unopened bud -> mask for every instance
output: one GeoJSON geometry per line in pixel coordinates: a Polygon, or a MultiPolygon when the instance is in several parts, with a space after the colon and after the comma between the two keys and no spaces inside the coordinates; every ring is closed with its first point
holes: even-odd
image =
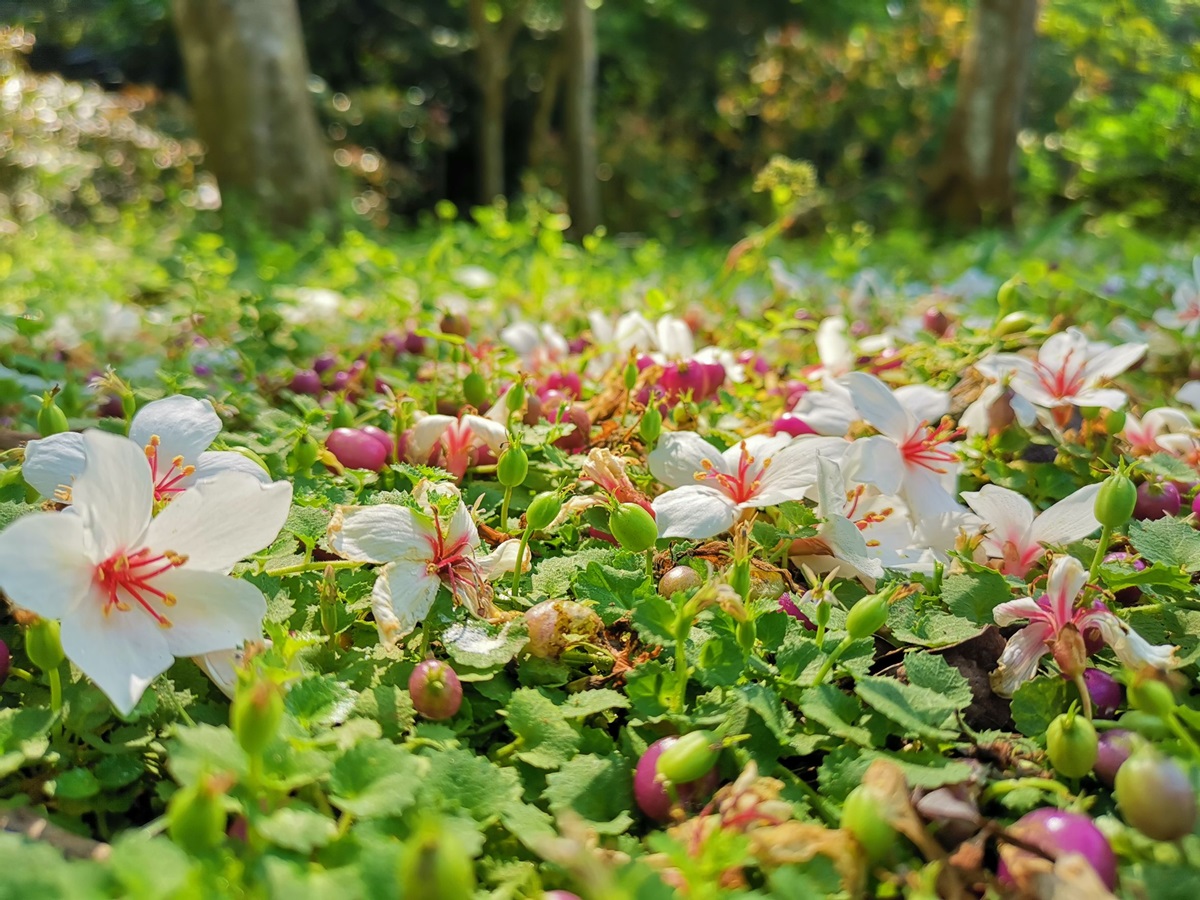
{"type": "Polygon", "coordinates": [[[1069,624],[1060,630],[1059,634],[1053,644],[1052,652],[1055,660],[1065,677],[1072,680],[1082,675],[1086,668],[1088,655],[1084,638],[1074,625],[1069,624]]]}
{"type": "Polygon", "coordinates": [[[27,629],[25,636],[25,651],[32,663],[41,670],[46,672],[56,669],[65,658],[60,638],[60,623],[53,619],[39,619],[27,629]]]}
{"type": "Polygon", "coordinates": [[[281,688],[271,680],[261,679],[251,684],[240,686],[231,708],[231,725],[240,746],[250,756],[260,756],[275,737],[284,712],[284,703],[281,688]]]}
{"type": "Polygon", "coordinates": [[[220,844],[225,835],[226,815],[221,799],[222,794],[229,788],[228,778],[215,776],[202,776],[198,783],[181,789],[174,794],[169,802],[167,812],[167,831],[174,842],[189,852],[200,853],[211,850],[220,844]]]}

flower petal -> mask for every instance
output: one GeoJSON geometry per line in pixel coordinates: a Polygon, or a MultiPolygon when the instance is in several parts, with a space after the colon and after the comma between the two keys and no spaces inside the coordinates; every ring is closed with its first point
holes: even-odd
{"type": "Polygon", "coordinates": [[[83,521],[76,513],[31,513],[17,519],[0,533],[0,588],[16,606],[29,610],[45,618],[62,618],[90,592],[96,564],[86,556],[83,521]]]}
{"type": "Polygon", "coordinates": [[[998,604],[993,610],[993,616],[996,623],[1001,626],[1010,625],[1019,620],[1044,621],[1048,618],[1047,610],[1032,598],[1025,597],[998,604]]]}
{"type": "Polygon", "coordinates": [[[248,474],[231,472],[200,483],[178,496],[151,523],[145,542],[158,553],[168,550],[187,556],[189,569],[225,573],[242,559],[267,547],[276,539],[288,515],[293,488],[289,482],[262,483],[248,474]]]}
{"type": "Polygon", "coordinates": [[[93,590],[61,623],[61,643],[66,656],[104,692],[118,711],[126,716],[137,703],[147,686],[173,663],[174,659],[167,646],[164,628],[137,606],[125,612],[114,610],[105,614],[105,598],[93,590]]]}
{"type": "Polygon", "coordinates": [[[194,464],[196,469],[194,474],[181,483],[186,486],[191,486],[202,480],[211,479],[228,472],[236,472],[250,475],[263,483],[269,483],[271,479],[269,474],[255,462],[239,453],[231,451],[207,451],[202,453],[194,464]]]}
{"type": "Polygon", "coordinates": [[[841,379],[841,383],[850,391],[856,408],[863,419],[887,437],[902,441],[909,435],[916,423],[887,386],[875,376],[860,372],[852,372],[841,379]]]}
{"type": "Polygon", "coordinates": [[[920,384],[900,386],[894,392],[895,399],[919,422],[937,423],[950,411],[950,396],[948,392],[920,384]]]}
{"type": "Polygon", "coordinates": [[[1088,359],[1085,368],[1085,376],[1089,381],[1112,378],[1124,372],[1141,359],[1147,353],[1148,347],[1145,343],[1128,343],[1103,350],[1088,359]]]}
{"type": "MultiPolygon", "coordinates": [[[[516,539],[509,539],[499,543],[492,552],[476,559],[481,573],[486,580],[494,581],[516,570],[520,541],[516,539]]],[[[528,571],[531,566],[531,553],[527,546],[521,568],[522,572],[528,571]]]]}
{"type": "Polygon", "coordinates": [[[70,488],[85,467],[85,446],[82,434],[66,432],[26,443],[21,473],[26,481],[45,499],[54,499],[59,487],[70,488]]]}
{"type": "Polygon", "coordinates": [[[991,681],[994,691],[1002,696],[1011,696],[1019,686],[1033,678],[1042,657],[1048,650],[1046,643],[1052,635],[1052,626],[1041,622],[1031,624],[1020,630],[1009,639],[999,661],[998,669],[992,674],[991,681]]]}
{"type": "Polygon", "coordinates": [[[90,429],[84,433],[86,463],[84,470],[76,479],[72,489],[72,504],[83,520],[85,532],[91,541],[95,561],[100,562],[121,550],[138,548],[150,522],[153,500],[153,484],[143,448],[128,438],[90,429]]]}
{"type": "Polygon", "coordinates": [[[648,466],[651,473],[661,482],[673,488],[695,485],[696,474],[704,472],[706,461],[713,465],[716,471],[728,472],[728,467],[721,452],[694,432],[683,431],[664,434],[656,447],[648,456],[648,466]]]}
{"type": "Polygon", "coordinates": [[[905,468],[899,447],[890,437],[872,436],[853,441],[848,447],[842,467],[847,480],[855,483],[873,485],[880,493],[890,495],[898,492],[904,477],[905,468]]]}
{"type": "Polygon", "coordinates": [[[989,484],[984,486],[977,492],[963,492],[960,497],[981,518],[989,529],[988,537],[1001,547],[1008,542],[1012,542],[1018,551],[1022,551],[1030,540],[1030,531],[1034,521],[1034,508],[1020,493],[998,486],[989,484]]]}
{"type": "Polygon", "coordinates": [[[494,454],[498,455],[503,451],[508,440],[508,433],[506,427],[501,423],[491,419],[476,415],[468,414],[463,417],[463,423],[467,425],[478,440],[488,446],[494,454]]]}
{"type": "Polygon", "coordinates": [[[407,507],[382,504],[362,507],[337,507],[328,529],[329,543],[334,552],[348,560],[379,564],[398,559],[429,561],[432,557],[432,544],[437,539],[432,524],[407,507]]]}
{"type": "Polygon", "coordinates": [[[427,616],[434,603],[441,582],[437,577],[430,574],[425,563],[399,560],[388,565],[380,572],[372,592],[372,607],[381,641],[385,646],[392,646],[405,637],[427,616]]]}
{"type": "Polygon", "coordinates": [[[1038,543],[1061,546],[1084,539],[1101,526],[1094,514],[1095,498],[1101,487],[1100,482],[1081,488],[1041,513],[1034,522],[1031,535],[1038,543]]]}
{"type": "Polygon", "coordinates": [[[416,422],[411,430],[407,447],[407,452],[410,458],[421,463],[427,462],[439,440],[450,426],[457,423],[457,419],[453,417],[444,415],[426,415],[416,422]]]}
{"type": "Polygon", "coordinates": [[[163,631],[169,651],[176,657],[192,656],[238,647],[248,640],[257,640],[262,638],[262,620],[266,613],[266,602],[261,591],[250,582],[215,572],[193,570],[186,566],[166,572],[154,579],[153,586],[175,596],[177,601],[172,607],[156,606],[172,625],[163,631]]]}
{"type": "Polygon", "coordinates": [[[130,425],[129,436],[140,447],[145,447],[156,434],[160,438],[159,460],[170,460],[181,455],[187,464],[194,464],[221,431],[222,423],[209,400],[200,400],[183,395],[174,395],[148,404],[135,414],[130,425]]]}
{"type": "Polygon", "coordinates": [[[740,510],[736,503],[724,494],[706,486],[693,484],[667,491],[654,500],[652,504],[661,537],[676,537],[692,539],[702,539],[712,537],[728,530],[738,518],[740,510]]]}
{"type": "Polygon", "coordinates": [[[1073,619],[1075,600],[1087,582],[1088,572],[1076,558],[1068,556],[1059,556],[1051,564],[1048,574],[1046,595],[1051,605],[1051,612],[1055,619],[1056,627],[1061,628],[1073,619]]]}
{"type": "Polygon", "coordinates": [[[1118,659],[1130,669],[1137,670],[1145,666],[1152,666],[1161,670],[1175,669],[1181,664],[1175,656],[1176,647],[1169,645],[1151,645],[1124,622],[1110,612],[1104,611],[1086,613],[1084,620],[1088,625],[1094,625],[1099,629],[1104,640],[1113,650],[1118,659]]]}

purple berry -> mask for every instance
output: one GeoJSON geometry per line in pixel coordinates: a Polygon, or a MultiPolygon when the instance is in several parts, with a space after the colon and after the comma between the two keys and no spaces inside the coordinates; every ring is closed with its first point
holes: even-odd
{"type": "Polygon", "coordinates": [[[1132,517],[1141,520],[1153,520],[1176,515],[1180,512],[1182,503],[1178,488],[1171,482],[1152,483],[1144,482],[1137,486],[1137,498],[1132,517]]]}
{"type": "Polygon", "coordinates": [[[350,428],[336,428],[326,440],[326,448],[337,459],[340,464],[348,468],[378,471],[386,465],[389,453],[388,449],[382,442],[358,429],[350,428]]]}
{"type": "MultiPolygon", "coordinates": [[[[679,736],[669,736],[655,742],[649,746],[638,762],[634,777],[634,795],[638,806],[647,817],[659,822],[666,822],[670,820],[673,806],[672,801],[657,771],[658,761],[664,751],[679,740],[679,736]]],[[[696,811],[708,800],[719,784],[718,770],[714,767],[705,775],[695,781],[674,786],[680,805],[687,811],[696,811]]]]}
{"type": "MultiPolygon", "coordinates": [[[[1050,808],[1041,808],[1028,813],[1011,826],[1010,831],[1027,843],[1054,857],[1061,853],[1077,853],[1082,855],[1092,867],[1100,879],[1110,891],[1116,887],[1117,861],[1109,842],[1088,816],[1050,808]]],[[[1012,886],[1014,882],[1002,857],[997,874],[1001,885],[1012,886]]],[[[1017,854],[1024,854],[1028,851],[1018,850],[1017,854]]]]}
{"type": "Polygon", "coordinates": [[[450,719],[458,712],[461,706],[463,694],[461,683],[455,671],[448,663],[434,659],[427,659],[417,665],[409,679],[408,688],[416,711],[426,718],[437,721],[450,719]]]}
{"type": "Polygon", "coordinates": [[[392,457],[394,449],[394,442],[392,436],[384,430],[372,425],[366,425],[357,430],[383,444],[386,450],[388,460],[392,457]]]}
{"type": "Polygon", "coordinates": [[[1134,737],[1130,731],[1123,729],[1113,729],[1102,732],[1099,737],[1097,759],[1093,767],[1093,772],[1099,780],[1110,787],[1113,786],[1117,772],[1134,750],[1134,737]]]}
{"type": "Polygon", "coordinates": [[[302,369],[297,371],[293,376],[288,386],[290,390],[297,394],[316,396],[320,395],[323,390],[320,375],[314,370],[310,369],[306,370],[302,369]]]}
{"type": "Polygon", "coordinates": [[[1122,691],[1120,683],[1108,673],[1090,667],[1083,674],[1084,682],[1092,700],[1094,715],[1099,718],[1112,718],[1120,707],[1122,699],[1122,691]]]}
{"type": "Polygon", "coordinates": [[[0,639],[0,686],[2,686],[7,679],[11,665],[11,655],[6,643],[0,639]]]}
{"type": "Polygon", "coordinates": [[[328,354],[323,354],[314,359],[312,369],[319,374],[323,374],[333,368],[337,365],[337,360],[335,356],[328,354]]]}
{"type": "Polygon", "coordinates": [[[922,319],[924,329],[935,336],[940,337],[944,336],[948,330],[950,325],[950,321],[944,312],[940,309],[936,307],[932,307],[924,311],[922,319]]]}
{"type": "Polygon", "coordinates": [[[582,384],[579,375],[573,372],[554,372],[546,376],[537,390],[539,396],[544,397],[548,393],[553,391],[571,398],[578,398],[582,392],[582,384]]]}

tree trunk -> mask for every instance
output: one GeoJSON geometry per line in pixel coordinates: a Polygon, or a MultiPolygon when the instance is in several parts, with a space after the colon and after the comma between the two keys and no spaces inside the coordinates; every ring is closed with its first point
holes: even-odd
{"type": "Polygon", "coordinates": [[[303,226],[316,214],[331,210],[336,199],[333,175],[307,84],[310,75],[296,0],[173,0],[173,13],[199,136],[206,146],[205,164],[217,178],[226,212],[245,202],[276,229],[303,226]]]}
{"type": "Polygon", "coordinates": [[[1012,226],[1014,218],[1017,153],[1016,140],[1033,51],[1038,0],[978,0],[972,12],[972,31],[959,71],[956,102],[939,157],[929,177],[930,187],[926,202],[926,210],[943,223],[960,228],[990,224],[1012,226]]]}
{"type": "Polygon", "coordinates": [[[585,0],[564,0],[564,37],[566,64],[565,91],[567,201],[572,223],[572,233],[576,237],[593,232],[600,224],[599,184],[596,177],[597,161],[595,122],[595,106],[597,55],[594,13],[585,0]]]}
{"type": "Polygon", "coordinates": [[[486,0],[468,0],[468,20],[475,39],[475,78],[481,93],[478,148],[479,154],[479,201],[487,205],[505,193],[505,123],[507,104],[507,80],[510,71],[509,56],[513,42],[523,24],[529,0],[517,0],[513,7],[505,10],[503,18],[494,25],[487,17],[486,0]]]}

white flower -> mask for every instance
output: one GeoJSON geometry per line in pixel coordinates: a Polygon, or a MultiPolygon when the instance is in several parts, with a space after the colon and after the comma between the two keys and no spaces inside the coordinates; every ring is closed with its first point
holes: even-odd
{"type": "Polygon", "coordinates": [[[821,372],[834,377],[839,377],[848,373],[853,369],[856,359],[853,343],[848,336],[848,322],[843,316],[829,316],[822,319],[815,334],[815,342],[821,365],[821,372]]]}
{"type": "Polygon", "coordinates": [[[1193,258],[1193,280],[1181,282],[1176,288],[1172,297],[1172,309],[1160,308],[1154,311],[1153,318],[1155,323],[1164,328],[1181,332],[1185,336],[1189,338],[1195,337],[1200,330],[1200,255],[1193,258]]]}
{"type": "Polygon", "coordinates": [[[1159,407],[1149,411],[1140,419],[1132,413],[1128,413],[1122,434],[1135,453],[1150,454],[1161,451],[1186,456],[1188,448],[1197,445],[1196,429],[1185,412],[1169,407],[1159,407]]]}
{"type": "MultiPolygon", "coordinates": [[[[130,427],[129,438],[144,448],[143,457],[149,468],[156,501],[168,500],[203,480],[228,472],[247,474],[264,483],[269,481],[269,475],[251,460],[235,452],[206,450],[221,430],[221,422],[209,401],[177,395],[149,403],[135,415],[130,427]]],[[[85,443],[82,434],[67,432],[30,442],[26,447],[22,475],[44,498],[69,502],[73,492],[72,485],[84,469],[85,443]]]]}
{"type": "Polygon", "coordinates": [[[664,435],[648,459],[649,469],[658,480],[673,488],[655,499],[652,504],[661,537],[708,538],[728,530],[746,509],[776,505],[791,500],[800,500],[815,481],[817,454],[823,452],[834,454],[845,448],[846,442],[840,439],[809,436],[793,439],[786,435],[770,437],[752,436],[722,452],[692,432],[675,432],[664,435]]]}
{"type": "Polygon", "coordinates": [[[92,430],[83,435],[84,467],[73,483],[73,505],[70,511],[37,513],[20,518],[0,534],[0,586],[15,604],[45,618],[60,619],[62,647],[69,659],[103,691],[122,714],[130,712],[149,683],[172,664],[174,658],[228,650],[260,637],[266,603],[257,586],[227,575],[236,562],[272,543],[290,509],[291,485],[285,482],[265,484],[243,473],[227,472],[194,486],[152,519],[155,491],[141,446],[129,439],[92,430]]]}
{"type": "MultiPolygon", "coordinates": [[[[391,505],[337,508],[327,531],[331,548],[339,555],[349,560],[382,565],[372,593],[372,607],[381,642],[391,647],[410,633],[428,614],[436,598],[439,587],[444,584],[456,600],[478,616],[485,616],[492,610],[488,582],[516,569],[519,541],[507,540],[486,556],[479,556],[480,540],[474,521],[456,489],[447,484],[431,485],[425,483],[414,492],[419,508],[391,505]]],[[[529,568],[528,552],[521,568],[529,568]]]]}
{"type": "Polygon", "coordinates": [[[823,390],[807,390],[799,397],[791,412],[800,419],[817,434],[829,436],[844,436],[857,419],[853,398],[845,387],[833,379],[826,376],[823,382],[823,390]]]}
{"type": "Polygon", "coordinates": [[[1007,575],[1024,576],[1044,556],[1046,545],[1062,546],[1084,539],[1101,526],[1094,516],[1095,497],[1100,488],[1099,484],[1086,485],[1035,517],[1034,508],[1026,498],[1013,490],[989,484],[977,492],[963,492],[962,498],[987,526],[982,545],[988,557],[1004,561],[999,571],[1007,575]]]}
{"type": "Polygon", "coordinates": [[[435,414],[422,416],[410,431],[406,452],[409,459],[416,462],[439,466],[460,480],[471,465],[477,464],[479,451],[485,447],[498,457],[508,439],[507,429],[494,417],[506,414],[502,403],[498,403],[484,416],[468,413],[457,417],[435,414]]]}
{"type": "Polygon", "coordinates": [[[986,435],[1003,429],[1013,419],[1023,427],[1028,428],[1037,423],[1037,410],[1028,400],[1012,391],[1005,382],[1010,370],[993,365],[989,360],[982,360],[974,366],[979,373],[989,379],[977,398],[960,416],[959,423],[968,436],[986,435]],[[1011,409],[1011,418],[1007,413],[1011,409]],[[1007,411],[1002,405],[1007,404],[1007,411]]]}
{"type": "Polygon", "coordinates": [[[1113,388],[1101,388],[1100,384],[1124,372],[1146,354],[1147,346],[1141,343],[1128,343],[1115,347],[1099,342],[1092,342],[1078,329],[1073,327],[1047,338],[1034,360],[1011,354],[999,354],[988,358],[995,371],[1012,375],[1010,384],[1014,392],[1039,407],[1050,409],[1073,406],[1121,409],[1127,401],[1126,392],[1113,388]]]}
{"type": "Polygon", "coordinates": [[[517,353],[523,364],[531,371],[538,371],[561,363],[569,354],[569,344],[559,331],[546,322],[538,326],[519,320],[500,331],[500,339],[517,353]]]}

